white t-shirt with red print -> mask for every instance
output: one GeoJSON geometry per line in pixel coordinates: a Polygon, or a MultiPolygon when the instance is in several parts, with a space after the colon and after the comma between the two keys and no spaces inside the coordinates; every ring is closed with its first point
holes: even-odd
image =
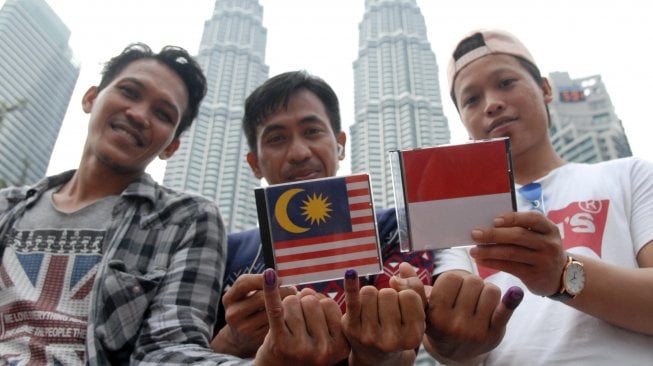
{"type": "MultiPolygon", "coordinates": [[[[636,257],[639,252],[653,237],[653,163],[635,158],[627,158],[594,164],[566,164],[538,180],[541,185],[546,216],[559,227],[566,251],[600,259],[614,265],[629,268],[638,268],[636,257]]],[[[557,301],[530,293],[519,279],[509,274],[476,267],[464,248],[441,251],[437,256],[436,270],[441,273],[453,269],[466,269],[499,286],[504,293],[510,286],[521,286],[525,291],[524,299],[511,318],[504,338],[500,345],[488,355],[484,365],[653,365],[653,337],[634,332],[612,325],[557,301]]],[[[532,203],[517,195],[518,211],[526,211],[532,208],[532,203]]]]}

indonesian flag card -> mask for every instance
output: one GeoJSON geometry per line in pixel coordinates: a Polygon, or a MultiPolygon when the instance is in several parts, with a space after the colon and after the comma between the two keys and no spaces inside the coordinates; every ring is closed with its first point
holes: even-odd
{"type": "Polygon", "coordinates": [[[476,244],[471,239],[471,230],[477,226],[492,226],[494,218],[501,214],[516,210],[510,152],[510,143],[508,138],[475,141],[460,144],[410,150],[396,150],[389,153],[393,177],[393,182],[402,251],[414,251],[438,249],[476,244]]]}
{"type": "Polygon", "coordinates": [[[255,194],[266,267],[275,268],[282,284],[292,285],[331,280],[343,278],[346,269],[354,269],[361,275],[377,274],[382,272],[382,260],[368,174],[359,174],[342,177],[334,177],[274,185],[256,189],[255,194]]]}

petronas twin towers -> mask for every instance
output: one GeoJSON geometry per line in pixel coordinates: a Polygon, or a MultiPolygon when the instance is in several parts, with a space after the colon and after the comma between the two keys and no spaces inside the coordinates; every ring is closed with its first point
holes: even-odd
{"type": "Polygon", "coordinates": [[[386,151],[394,149],[405,149],[449,143],[450,133],[447,121],[443,113],[436,58],[427,39],[425,22],[415,0],[366,0],[364,17],[359,26],[359,53],[354,65],[355,122],[350,129],[352,165],[351,172],[370,172],[376,207],[394,206],[391,174],[386,151]]]}
{"type": "Polygon", "coordinates": [[[256,0],[217,0],[212,17],[206,22],[200,46],[198,59],[208,78],[208,92],[200,108],[198,116],[191,129],[183,135],[179,151],[168,161],[163,183],[171,187],[201,194],[215,200],[221,211],[228,232],[237,231],[257,226],[257,220],[253,189],[260,184],[250,170],[245,158],[248,148],[241,129],[244,101],[249,93],[268,78],[268,67],[265,63],[265,50],[267,31],[262,25],[263,9],[256,0]]]}
{"type": "MultiPolygon", "coordinates": [[[[359,53],[354,65],[355,122],[349,130],[352,161],[351,172],[370,172],[376,205],[384,208],[393,204],[392,185],[386,151],[399,148],[404,149],[448,143],[450,138],[449,128],[442,107],[436,58],[427,39],[425,22],[415,0],[365,0],[365,15],[359,26],[359,53]]],[[[253,191],[260,183],[252,174],[245,160],[248,148],[241,129],[244,100],[249,93],[268,78],[269,69],[265,62],[265,51],[267,31],[262,25],[263,9],[257,0],[217,0],[212,17],[206,21],[198,58],[208,77],[209,89],[193,127],[184,136],[180,149],[168,163],[163,184],[213,198],[219,204],[228,233],[254,227],[257,223],[253,191]]]]}

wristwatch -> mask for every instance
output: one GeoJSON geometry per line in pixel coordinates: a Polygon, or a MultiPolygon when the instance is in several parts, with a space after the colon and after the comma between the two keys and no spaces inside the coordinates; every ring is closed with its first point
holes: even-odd
{"type": "Polygon", "coordinates": [[[561,287],[557,292],[549,296],[548,297],[554,300],[561,301],[572,299],[582,292],[585,284],[585,274],[583,264],[570,255],[568,255],[567,262],[563,270],[561,280],[561,287]]]}

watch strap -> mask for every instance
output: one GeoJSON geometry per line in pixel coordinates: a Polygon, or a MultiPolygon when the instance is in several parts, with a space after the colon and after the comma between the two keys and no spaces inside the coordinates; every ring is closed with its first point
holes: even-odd
{"type": "Polygon", "coordinates": [[[574,298],[575,297],[571,295],[565,291],[563,292],[558,292],[552,295],[546,296],[549,298],[556,301],[564,301],[569,300],[574,298]]]}
{"type": "Polygon", "coordinates": [[[575,297],[566,291],[565,280],[565,276],[567,269],[575,259],[569,255],[567,257],[567,261],[563,269],[561,276],[560,282],[560,286],[559,290],[555,293],[546,297],[556,301],[564,301],[572,299],[575,297]]]}

